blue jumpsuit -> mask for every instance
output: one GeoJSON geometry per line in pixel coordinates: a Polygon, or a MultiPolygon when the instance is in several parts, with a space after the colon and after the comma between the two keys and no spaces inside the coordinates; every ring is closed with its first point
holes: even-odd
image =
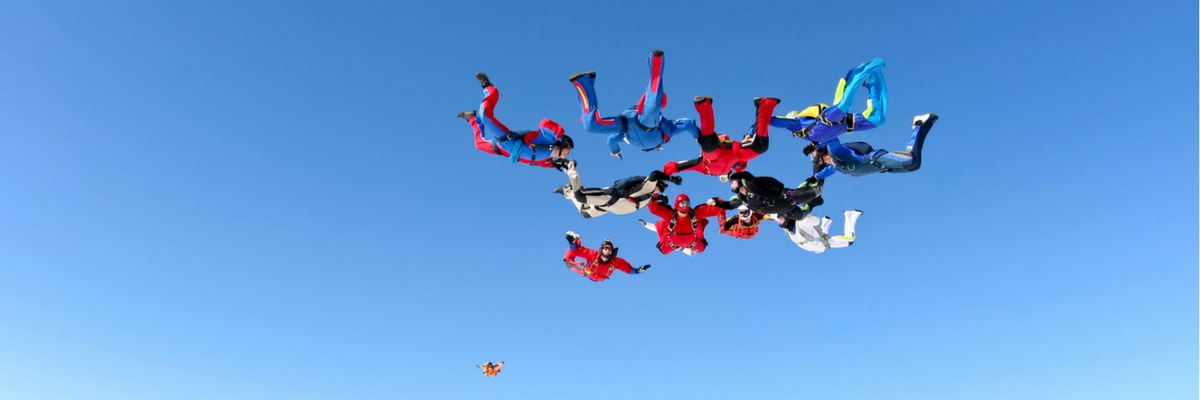
{"type": "Polygon", "coordinates": [[[855,177],[878,173],[906,173],[918,170],[921,165],[921,152],[926,136],[939,117],[932,115],[922,124],[913,128],[913,132],[908,143],[909,152],[891,152],[881,149],[873,149],[869,144],[862,142],[850,142],[843,144],[836,138],[830,141],[826,146],[833,161],[833,165],[828,165],[823,169],[815,174],[816,178],[823,179],[833,174],[835,170],[855,177]]]}
{"type": "Polygon", "coordinates": [[[696,139],[699,135],[699,128],[694,120],[686,119],[666,120],[660,110],[666,106],[667,101],[662,82],[663,56],[652,54],[648,60],[650,72],[646,90],[637,106],[611,117],[599,117],[597,97],[594,88],[595,74],[585,74],[572,80],[579,96],[582,108],[582,120],[585,130],[592,133],[610,134],[607,143],[612,155],[620,157],[621,149],[619,143],[623,141],[646,151],[655,150],[679,133],[687,133],[696,139]]]}
{"type": "Polygon", "coordinates": [[[862,64],[850,70],[845,77],[840,79],[835,94],[834,105],[817,104],[802,111],[793,111],[784,116],[772,117],[771,126],[787,129],[797,136],[824,145],[844,133],[872,129],[885,123],[887,107],[887,87],[881,70],[886,62],[877,58],[870,62],[862,64]],[[864,112],[857,114],[850,114],[850,106],[860,86],[865,86],[869,91],[868,106],[864,112]]]}

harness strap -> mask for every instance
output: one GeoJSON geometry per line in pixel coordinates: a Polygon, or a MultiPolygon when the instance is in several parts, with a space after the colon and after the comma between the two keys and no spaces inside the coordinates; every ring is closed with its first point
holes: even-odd
{"type": "MultiPolygon", "coordinates": [[[[691,223],[693,230],[693,242],[684,248],[692,248],[697,242],[699,238],[696,234],[698,230],[698,222],[693,211],[688,211],[687,216],[691,219],[691,223]]],[[[668,226],[668,232],[674,235],[678,214],[676,213],[671,219],[668,226]]],[[[674,249],[679,251],[680,247],[676,246],[672,241],[668,239],[667,243],[674,249]]]]}

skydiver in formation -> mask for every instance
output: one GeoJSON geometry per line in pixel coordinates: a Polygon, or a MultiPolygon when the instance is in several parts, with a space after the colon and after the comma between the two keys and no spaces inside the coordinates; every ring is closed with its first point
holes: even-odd
{"type": "Polygon", "coordinates": [[[595,282],[600,282],[608,279],[615,270],[619,270],[627,274],[639,274],[650,268],[650,265],[644,265],[635,269],[624,259],[617,257],[618,248],[614,247],[610,239],[605,239],[598,250],[582,247],[580,236],[568,230],[566,237],[569,244],[568,249],[563,257],[563,263],[573,271],[595,282]],[[584,261],[576,261],[575,258],[582,258],[584,261]]]}
{"type": "Polygon", "coordinates": [[[807,216],[813,207],[823,204],[821,197],[823,181],[815,178],[809,178],[796,189],[787,188],[783,183],[772,177],[765,176],[757,177],[746,171],[731,174],[729,178],[731,189],[735,194],[730,201],[718,205],[726,209],[736,208],[744,204],[750,209],[758,212],[776,214],[780,217],[787,219],[799,220],[807,216]]]}
{"type": "Polygon", "coordinates": [[[690,200],[686,194],[678,194],[675,199],[674,207],[667,206],[665,197],[655,192],[651,203],[648,206],[650,212],[662,219],[652,225],[643,220],[638,221],[646,228],[657,233],[659,237],[657,247],[663,255],[677,250],[689,256],[693,256],[704,251],[708,243],[704,236],[705,229],[708,224],[708,218],[719,216],[723,216],[725,210],[718,206],[705,204],[693,209],[690,205],[690,200]]]}
{"type": "Polygon", "coordinates": [[[487,377],[493,377],[498,375],[503,367],[504,361],[499,362],[494,364],[490,362],[488,362],[483,365],[476,365],[477,368],[483,369],[483,375],[487,377]]]}
{"type": "Polygon", "coordinates": [[[718,176],[725,182],[729,173],[744,171],[749,161],[764,153],[769,149],[769,129],[772,113],[781,100],[777,98],[755,98],[756,118],[752,126],[753,134],[746,134],[741,142],[734,142],[728,135],[716,133],[711,97],[697,97],[693,100],[700,117],[700,133],[697,141],[701,147],[701,157],[681,162],[671,161],[664,165],[663,171],[669,174],[690,170],[713,176],[718,176]]]}
{"type": "Polygon", "coordinates": [[[793,111],[784,116],[772,117],[771,126],[788,129],[796,136],[822,145],[844,133],[872,129],[885,123],[888,98],[886,84],[881,69],[886,64],[883,60],[876,58],[870,62],[862,64],[850,70],[847,75],[839,80],[832,106],[822,103],[810,106],[800,111],[793,111]],[[868,89],[867,109],[857,114],[850,113],[850,107],[860,86],[868,89]]]}
{"type": "Polygon", "coordinates": [[[485,94],[478,111],[473,110],[462,112],[457,115],[470,123],[475,133],[475,145],[478,150],[488,153],[508,157],[511,162],[547,168],[554,166],[556,159],[567,157],[573,147],[573,142],[560,125],[548,118],[543,119],[535,131],[511,131],[493,116],[493,111],[499,99],[499,91],[483,72],[476,74],[485,94]]]}
{"type": "Polygon", "coordinates": [[[907,151],[888,152],[882,149],[875,149],[865,142],[853,142],[841,143],[837,138],[830,140],[823,148],[811,144],[804,149],[806,155],[812,153],[814,162],[826,164],[824,168],[814,174],[817,179],[824,179],[837,171],[856,177],[877,173],[906,173],[918,170],[921,165],[921,152],[925,138],[938,118],[937,114],[925,114],[913,118],[913,131],[907,146],[907,151]]]}
{"type": "Polygon", "coordinates": [[[553,191],[573,202],[584,218],[591,218],[610,213],[621,215],[631,213],[646,206],[654,193],[661,193],[667,186],[667,181],[677,185],[683,183],[679,175],[669,176],[660,171],[653,171],[647,176],[636,175],[616,181],[612,186],[601,188],[584,188],[577,172],[575,161],[571,160],[561,164],[569,179],[568,184],[553,191]]]}
{"type": "Polygon", "coordinates": [[[810,214],[799,220],[781,219],[779,224],[789,239],[803,249],[818,254],[823,253],[826,249],[847,247],[853,244],[856,238],[855,227],[857,218],[864,213],[859,210],[846,210],[844,214],[845,219],[843,236],[829,236],[829,228],[832,223],[832,219],[828,217],[819,218],[814,215],[810,214]]]}
{"type": "Polygon", "coordinates": [[[595,70],[570,75],[569,80],[577,90],[582,108],[582,120],[585,130],[592,133],[609,134],[608,143],[610,154],[619,159],[623,158],[619,143],[623,142],[636,146],[644,151],[661,150],[661,146],[678,134],[686,133],[695,138],[699,136],[699,128],[694,120],[686,119],[669,120],[663,117],[661,109],[666,107],[667,99],[663,86],[662,76],[664,63],[662,50],[653,50],[648,59],[650,73],[645,93],[636,106],[614,117],[600,117],[594,83],[596,75],[595,70]]]}
{"type": "Polygon", "coordinates": [[[729,218],[722,222],[719,233],[724,234],[741,239],[750,239],[756,236],[759,231],[759,225],[766,216],[763,212],[754,211],[744,204],[737,207],[738,214],[736,218],[729,218]]]}

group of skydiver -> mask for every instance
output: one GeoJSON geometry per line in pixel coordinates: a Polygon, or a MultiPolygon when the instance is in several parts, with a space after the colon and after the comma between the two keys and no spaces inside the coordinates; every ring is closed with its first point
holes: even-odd
{"type": "MultiPolygon", "coordinates": [[[[821,196],[825,179],[838,171],[855,177],[876,173],[906,173],[920,169],[923,141],[938,118],[934,113],[913,117],[911,136],[904,151],[879,150],[864,142],[840,142],[840,135],[875,128],[885,123],[888,97],[882,70],[885,61],[876,59],[853,68],[838,83],[832,104],[817,104],[779,116],[772,115],[781,99],[770,97],[754,98],[756,112],[751,131],[735,142],[728,134],[716,133],[711,98],[699,95],[693,99],[700,120],[666,118],[661,114],[668,101],[663,87],[664,52],[653,49],[648,59],[650,73],[645,92],[636,105],[614,116],[601,117],[594,87],[595,71],[572,74],[569,79],[579,95],[585,132],[607,134],[610,155],[622,160],[622,142],[645,151],[659,150],[676,136],[685,133],[700,144],[701,156],[690,160],[666,162],[662,169],[618,180],[608,187],[584,188],[573,160],[567,159],[575,144],[558,123],[544,118],[535,131],[512,131],[493,116],[500,93],[484,73],[475,74],[485,93],[479,109],[457,114],[474,128],[476,149],[509,158],[511,162],[557,169],[567,174],[569,183],[553,191],[571,201],[585,219],[610,213],[624,215],[645,208],[661,219],[652,224],[640,219],[642,225],[660,237],[656,247],[663,255],[678,251],[691,256],[704,251],[708,243],[703,234],[712,217],[720,224],[719,233],[747,240],[757,236],[761,221],[775,220],[791,241],[804,250],[822,254],[826,249],[847,247],[855,243],[855,224],[862,211],[845,210],[843,235],[830,235],[831,218],[811,215],[812,209],[824,203],[821,196]],[[769,127],[782,128],[809,142],[802,152],[813,161],[813,175],[793,189],[770,176],[756,176],[747,171],[748,163],[769,150],[769,127]],[[692,171],[728,182],[735,195],[728,200],[715,197],[694,208],[687,194],[678,194],[670,204],[664,194],[669,184],[681,185],[683,171],[692,171]],[[860,87],[868,91],[865,111],[851,113],[851,104],[860,87]],[[725,218],[728,210],[737,210],[737,218],[725,218]]],[[[573,271],[596,282],[607,280],[616,269],[627,274],[640,274],[651,266],[635,267],[617,255],[618,249],[607,238],[597,251],[583,246],[579,235],[567,231],[568,248],[562,260],[573,271]]]]}

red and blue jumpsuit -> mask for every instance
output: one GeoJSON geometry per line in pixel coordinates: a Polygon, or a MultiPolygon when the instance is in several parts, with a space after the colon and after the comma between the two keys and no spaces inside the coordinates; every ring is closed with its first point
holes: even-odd
{"type": "Polygon", "coordinates": [[[475,131],[475,147],[481,151],[506,157],[512,162],[547,168],[552,167],[552,147],[565,133],[560,125],[548,118],[542,120],[537,130],[512,132],[493,116],[493,111],[499,99],[499,90],[494,86],[484,87],[485,96],[475,117],[468,120],[475,131]]]}
{"type": "Polygon", "coordinates": [[[582,120],[585,130],[592,133],[610,134],[607,142],[611,154],[620,158],[621,149],[619,143],[625,142],[646,151],[655,150],[679,133],[686,133],[695,138],[699,136],[699,128],[694,120],[688,119],[668,120],[662,116],[661,109],[666,107],[667,100],[663,87],[662,75],[664,62],[662,52],[654,51],[648,59],[650,74],[645,92],[635,108],[631,108],[616,116],[608,117],[600,117],[598,109],[598,102],[594,87],[595,73],[586,73],[572,79],[572,83],[577,90],[582,108],[582,120]]]}

